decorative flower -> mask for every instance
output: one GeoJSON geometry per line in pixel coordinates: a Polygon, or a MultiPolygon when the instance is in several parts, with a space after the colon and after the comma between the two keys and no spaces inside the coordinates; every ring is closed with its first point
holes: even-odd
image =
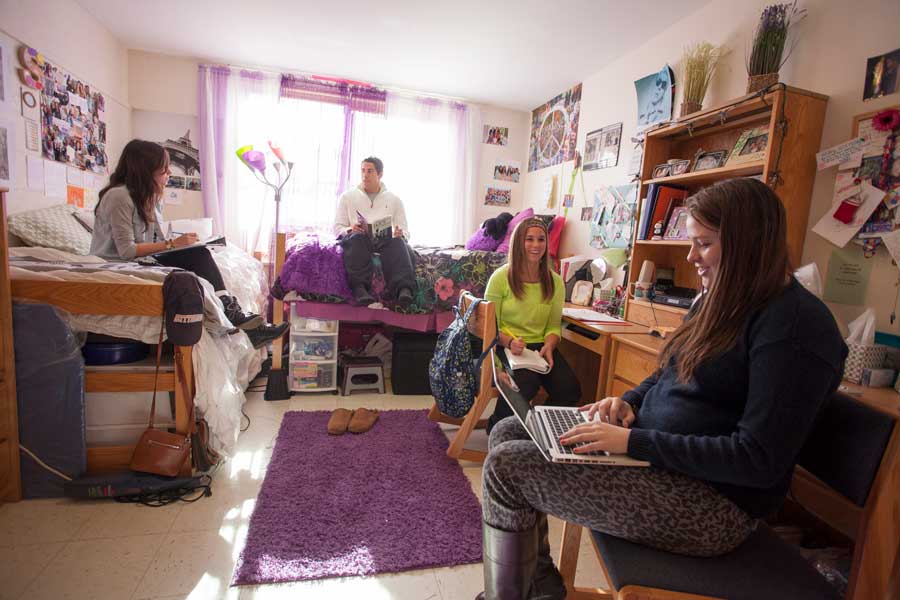
{"type": "Polygon", "coordinates": [[[888,132],[900,128],[900,110],[892,108],[878,112],[872,119],[873,126],[876,130],[888,132]]]}
{"type": "Polygon", "coordinates": [[[444,302],[454,294],[454,284],[453,280],[441,276],[435,283],[434,290],[438,297],[444,302]]]}

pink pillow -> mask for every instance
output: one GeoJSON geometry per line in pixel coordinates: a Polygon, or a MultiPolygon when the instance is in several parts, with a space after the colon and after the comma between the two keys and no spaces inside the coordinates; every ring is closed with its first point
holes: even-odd
{"type": "Polygon", "coordinates": [[[502,253],[508,253],[509,251],[510,241],[516,226],[521,222],[533,216],[534,212],[533,208],[529,208],[519,212],[510,222],[509,222],[505,237],[498,247],[496,251],[502,253]]]}
{"type": "Polygon", "coordinates": [[[551,258],[556,259],[558,256],[562,233],[566,223],[565,217],[561,216],[556,216],[553,220],[549,233],[548,246],[548,250],[551,258]]]}

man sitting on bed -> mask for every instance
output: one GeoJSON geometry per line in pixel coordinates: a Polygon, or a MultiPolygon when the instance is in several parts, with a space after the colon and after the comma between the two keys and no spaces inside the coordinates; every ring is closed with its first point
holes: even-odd
{"type": "Polygon", "coordinates": [[[413,255],[407,244],[408,231],[405,211],[401,200],[381,183],[383,163],[379,158],[370,157],[363,160],[361,166],[362,183],[357,187],[344,193],[339,199],[335,220],[334,231],[343,248],[343,259],[349,283],[356,303],[365,306],[376,301],[371,293],[371,281],[374,268],[372,258],[375,253],[380,254],[388,295],[396,298],[398,305],[406,307],[411,301],[416,285],[415,281],[413,255]],[[391,235],[372,238],[368,226],[389,216],[393,224],[391,235]]]}

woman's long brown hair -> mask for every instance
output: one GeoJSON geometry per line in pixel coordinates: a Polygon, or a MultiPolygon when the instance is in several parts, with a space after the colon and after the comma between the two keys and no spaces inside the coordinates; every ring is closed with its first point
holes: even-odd
{"type": "Polygon", "coordinates": [[[124,185],[128,190],[133,201],[138,209],[138,213],[147,225],[153,220],[154,205],[164,190],[157,187],[154,177],[155,173],[167,167],[169,163],[168,152],[158,143],[135,139],[126,144],[108,184],[99,193],[99,199],[95,209],[96,213],[104,196],[111,188],[124,185]]]}
{"type": "Polygon", "coordinates": [[[550,271],[548,255],[549,249],[549,236],[546,225],[539,219],[530,218],[519,223],[516,227],[511,238],[509,256],[508,282],[511,290],[516,298],[522,299],[524,294],[523,271],[527,261],[524,242],[529,228],[541,228],[547,242],[547,246],[539,264],[539,280],[541,287],[543,299],[548,302],[552,300],[554,292],[553,278],[550,271]]]}
{"type": "Polygon", "coordinates": [[[706,227],[718,231],[721,248],[721,257],[716,276],[702,299],[696,313],[669,338],[660,356],[660,368],[664,368],[674,356],[679,380],[686,383],[703,362],[732,348],[752,315],[786,287],[791,268],[786,239],[786,215],[781,201],[769,187],[755,179],[739,178],[720,182],[699,192],[687,200],[689,215],[706,227]]]}

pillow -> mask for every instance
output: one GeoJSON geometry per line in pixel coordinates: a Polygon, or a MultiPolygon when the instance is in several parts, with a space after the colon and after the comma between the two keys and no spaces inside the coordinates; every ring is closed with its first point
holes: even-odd
{"type": "Polygon", "coordinates": [[[548,250],[551,258],[555,259],[558,258],[559,248],[564,227],[566,223],[566,218],[563,216],[557,216],[553,218],[552,223],[549,229],[548,240],[548,250]]]}
{"type": "Polygon", "coordinates": [[[82,225],[89,234],[93,232],[95,217],[94,210],[74,208],[72,212],[72,215],[80,225],[82,225]]]}
{"type": "Polygon", "coordinates": [[[44,208],[13,214],[8,217],[8,230],[30,246],[53,248],[80,255],[89,255],[92,235],[73,217],[73,205],[61,204],[44,208]]]}
{"type": "Polygon", "coordinates": [[[486,233],[483,227],[477,230],[470,238],[464,247],[468,250],[474,250],[494,252],[503,240],[497,240],[486,233]]]}
{"type": "Polygon", "coordinates": [[[533,208],[528,208],[518,213],[510,222],[507,229],[506,235],[503,240],[497,248],[496,251],[502,253],[508,253],[511,238],[516,226],[521,222],[533,216],[534,212],[533,208]]]}

